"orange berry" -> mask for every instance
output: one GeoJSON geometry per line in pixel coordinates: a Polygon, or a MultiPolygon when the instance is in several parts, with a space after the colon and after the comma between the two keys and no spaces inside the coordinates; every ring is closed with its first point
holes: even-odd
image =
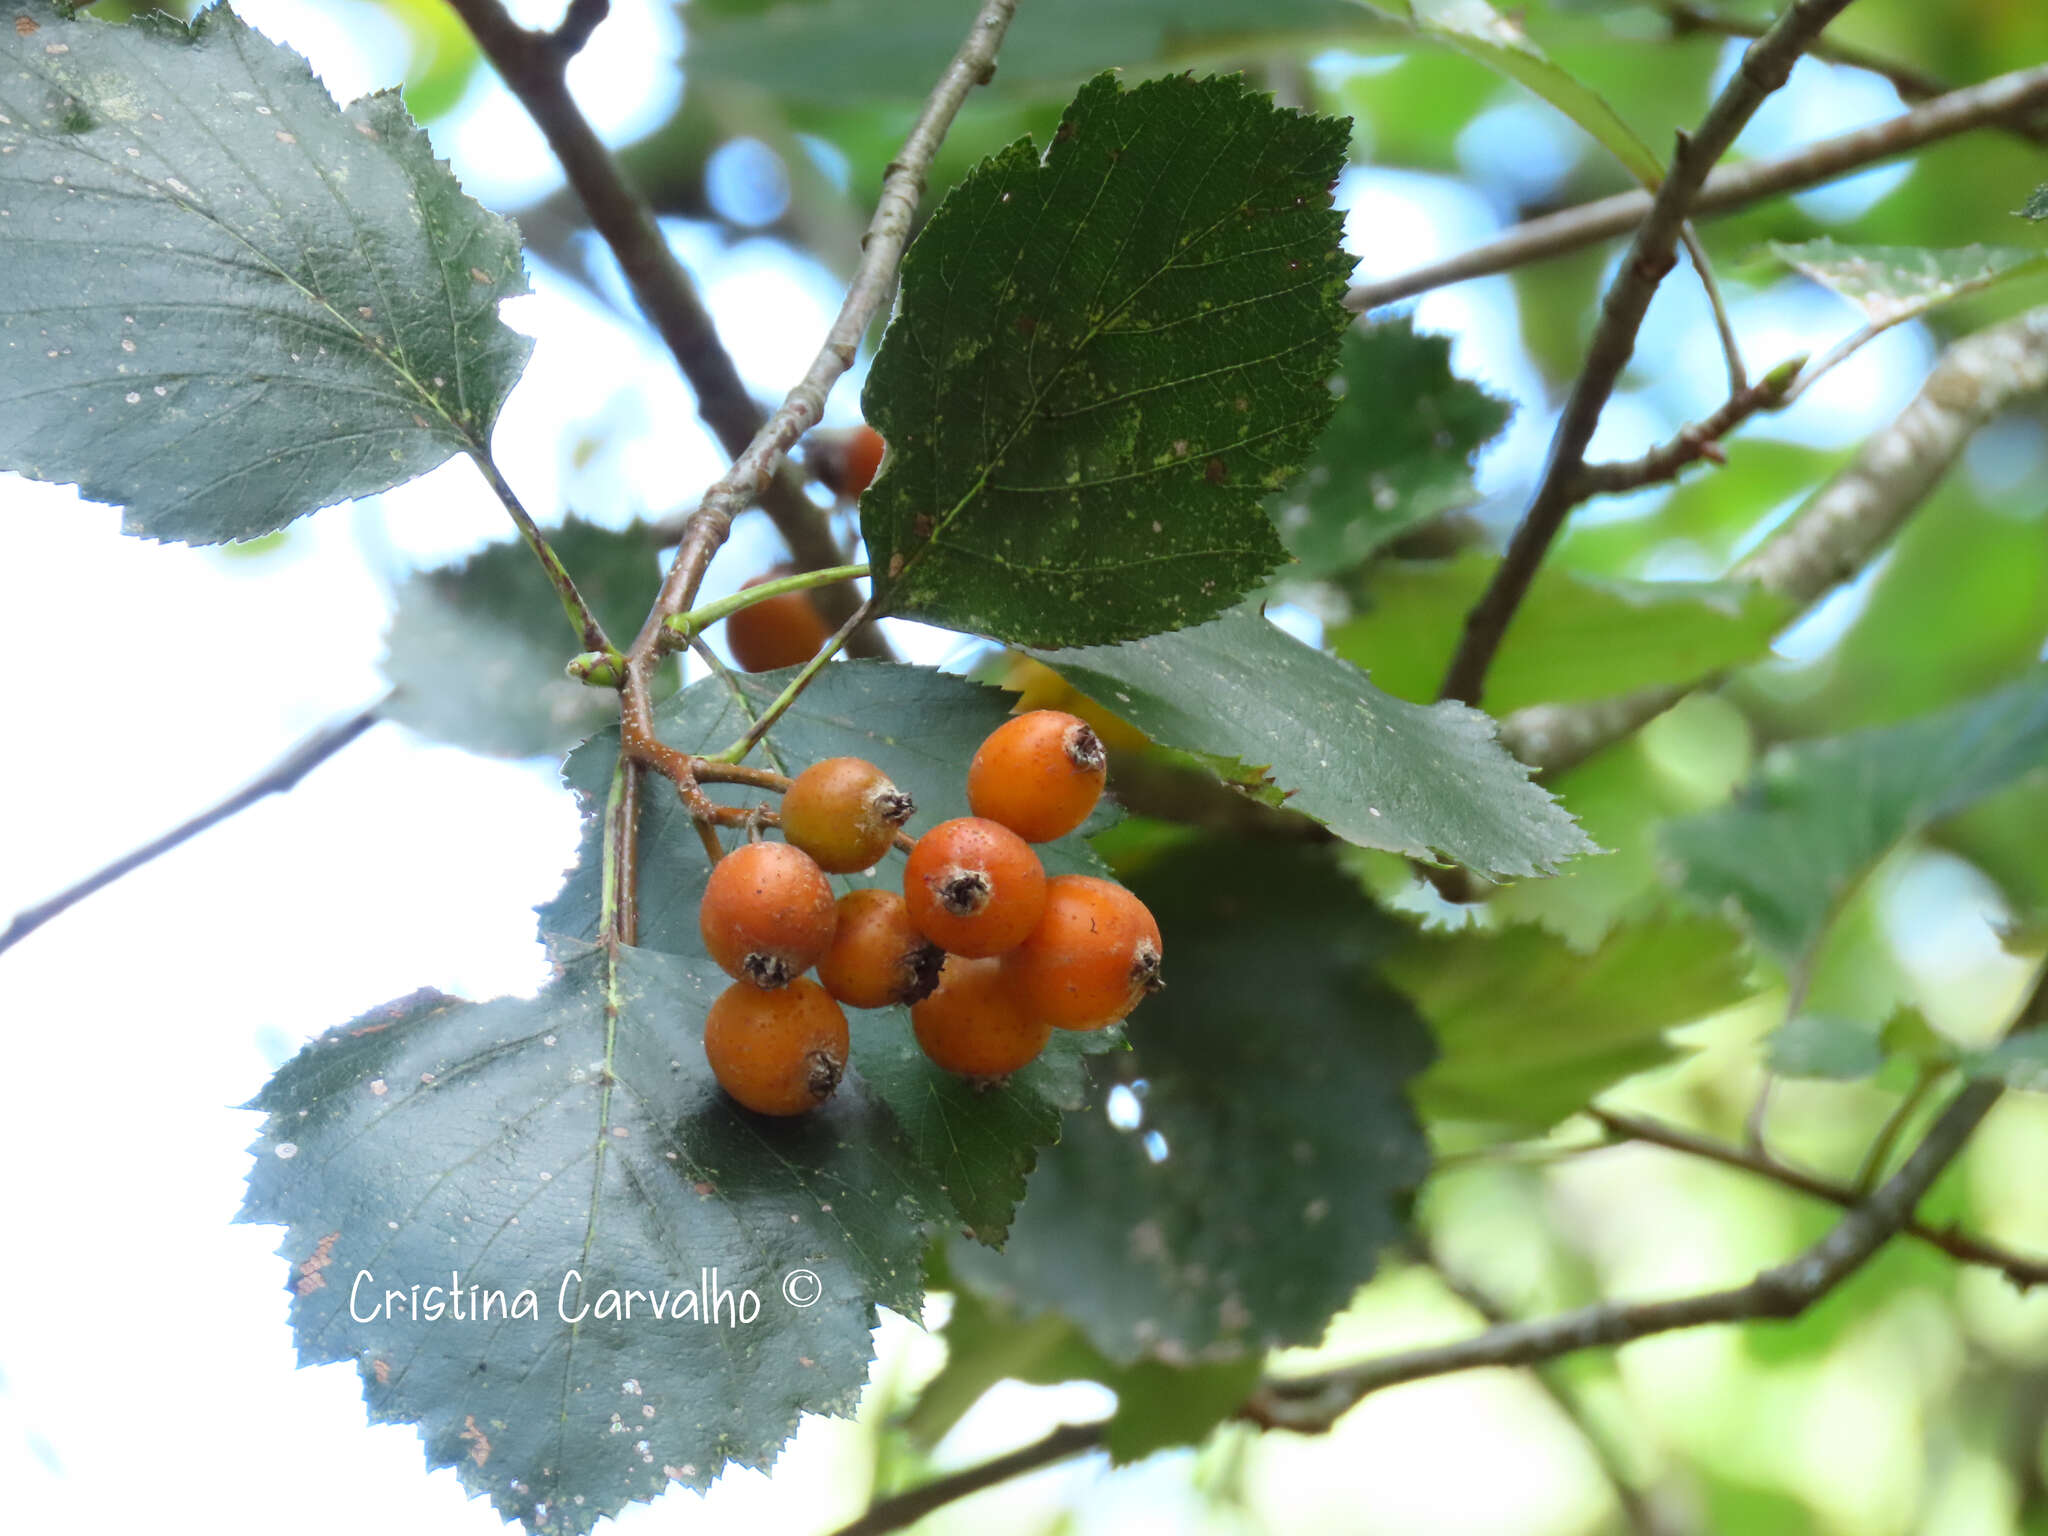
{"type": "MultiPolygon", "coordinates": [[[[791,592],[772,597],[732,613],[725,621],[726,642],[738,666],[745,671],[759,672],[801,665],[818,655],[833,631],[806,592],[791,592]]],[[[743,584],[742,590],[793,572],[791,567],[781,565],[743,584]]]]}
{"type": "Polygon", "coordinates": [[[812,434],[806,445],[806,461],[815,477],[837,495],[856,501],[874,478],[884,453],[885,441],[873,428],[864,423],[846,430],[822,429],[812,434]]]}
{"type": "Polygon", "coordinates": [[[1059,710],[1036,710],[1010,719],[987,736],[971,760],[967,777],[968,800],[975,815],[999,822],[1030,842],[1052,841],[1078,828],[1098,802],[1106,779],[1107,757],[1099,738],[1085,721],[1059,710]]]}
{"type": "Polygon", "coordinates": [[[980,958],[1000,954],[1020,943],[1036,924],[1043,907],[1046,882],[1041,863],[1025,841],[997,822],[971,817],[943,822],[920,837],[907,859],[904,874],[904,895],[911,920],[918,931],[951,954],[980,958]]]}
{"type": "Polygon", "coordinates": [[[765,1115],[790,1116],[811,1111],[832,1095],[843,1075],[851,1044],[847,1020],[839,1005],[815,982],[802,977],[777,990],[765,991],[739,982],[727,988],[713,1004],[705,1019],[704,1046],[707,1060],[720,1087],[746,1108],[765,1115]]]}
{"type": "Polygon", "coordinates": [[[911,1008],[913,1031],[922,1050],[933,1063],[949,1072],[978,1079],[1002,1078],[1035,1060],[1050,1038],[1051,1025],[1031,1012],[1008,977],[1002,960],[965,958],[948,956],[934,992],[911,1008]]]}
{"type": "Polygon", "coordinates": [[[1101,1028],[1125,1018],[1148,993],[1159,988],[1163,947],[1157,923],[1142,901],[1117,883],[1095,877],[1064,875],[1049,880],[1043,914],[1029,936],[1003,960],[1022,999],[1032,1012],[1058,1027],[1077,1031],[1101,1028]]]}
{"type": "Polygon", "coordinates": [[[873,764],[857,757],[835,757],[815,763],[796,776],[782,802],[779,825],[786,840],[810,855],[828,873],[850,873],[870,868],[889,850],[895,834],[915,810],[912,798],[898,788],[873,764]]]}
{"type": "Polygon", "coordinates": [[[836,913],[832,890],[821,869],[808,855],[785,843],[765,842],[747,844],[721,858],[712,868],[700,908],[700,931],[709,956],[730,975],[764,989],[784,986],[816,962],[832,942],[836,913]]]}
{"type": "Polygon", "coordinates": [[[853,1007],[872,1008],[912,1004],[928,996],[937,983],[944,954],[912,926],[903,897],[892,891],[871,888],[852,891],[839,899],[835,937],[827,952],[818,962],[818,979],[834,998],[853,1007]]]}

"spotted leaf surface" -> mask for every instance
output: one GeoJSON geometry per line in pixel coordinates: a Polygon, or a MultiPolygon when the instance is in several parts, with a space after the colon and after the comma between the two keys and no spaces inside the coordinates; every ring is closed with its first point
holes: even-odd
{"type": "Polygon", "coordinates": [[[497,302],[525,290],[515,231],[464,194],[391,91],[339,108],[297,55],[263,38],[222,6],[204,12],[189,26],[154,14],[124,26],[64,16],[45,0],[24,0],[16,25],[0,30],[0,256],[19,301],[0,308],[0,466],[40,480],[76,483],[88,498],[125,505],[129,533],[205,544],[259,536],[323,505],[393,487],[484,441],[530,347],[498,319],[497,302]]]}

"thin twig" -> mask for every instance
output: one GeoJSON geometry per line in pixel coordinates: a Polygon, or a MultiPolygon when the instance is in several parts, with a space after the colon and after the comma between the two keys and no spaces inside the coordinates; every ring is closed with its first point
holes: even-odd
{"type": "Polygon", "coordinates": [[[1724,358],[1731,396],[1740,395],[1749,385],[1738,338],[1707,254],[1692,223],[1689,219],[1681,228],[1680,236],[1708,303],[1724,358]]]}
{"type": "Polygon", "coordinates": [[[1945,1066],[1923,1062],[1912,1086],[1900,1099],[1867,1149],[1853,1186],[1857,1198],[1863,1198],[1878,1183],[1901,1137],[1915,1114],[1946,1073],[1945,1066]]]}
{"type": "MultiPolygon", "coordinates": [[[[600,7],[574,3],[560,33],[531,31],[515,23],[499,0],[449,0],[505,83],[540,128],[595,229],[612,252],[634,298],[670,350],[697,399],[699,413],[729,455],[740,453],[761,426],[765,413],[746,388],[689,275],[676,258],[648,207],[626,182],[616,162],[574,102],[565,78],[576,28],[596,27],[600,7]]],[[[837,565],[846,558],[831,530],[828,514],[805,496],[794,475],[763,483],[763,505],[799,565],[809,569],[837,565]]],[[[830,618],[843,618],[859,597],[840,587],[818,594],[830,618]]]]}
{"type": "MultiPolygon", "coordinates": [[[[1828,591],[1854,577],[1926,500],[1978,430],[2016,400],[2048,389],[2048,306],[1960,339],[1945,351],[1910,404],[1893,422],[1866,441],[1850,465],[1837,474],[1776,534],[1730,572],[1729,580],[1757,584],[1788,599],[1788,625],[1828,591]]],[[[1579,705],[1540,705],[1517,711],[1502,722],[1502,740],[1518,758],[1542,772],[1560,772],[1643,726],[1693,691],[1719,681],[1716,673],[1685,685],[1661,686],[1579,705]]]]}
{"type": "Polygon", "coordinates": [[[1851,0],[1794,0],[1762,38],[1752,44],[1694,135],[1680,137],[1670,166],[1607,293],[1585,362],[1561,414],[1542,478],[1488,588],[1467,615],[1463,632],[1438,696],[1477,705],[1488,668],[1549,547],[1570,510],[1586,446],[1634,348],[1635,338],[1654,294],[1675,261],[1675,246],[1693,201],[1708,174],[1766,98],[1784,84],[1803,49],[1851,0]]]}
{"type": "Polygon", "coordinates": [[[0,937],[0,953],[79,902],[217,824],[269,796],[291,791],[306,775],[381,721],[393,695],[389,693],[376,702],[318,728],[239,790],[151,842],[124,855],[51,898],[16,914],[0,937]]]}
{"type": "Polygon", "coordinates": [[[566,60],[580,52],[596,29],[609,16],[610,0],[571,0],[565,16],[550,38],[558,55],[566,60]]]}
{"type": "MultiPolygon", "coordinates": [[[[1776,157],[1720,167],[1709,176],[1690,205],[1691,217],[1699,219],[1727,213],[1767,198],[1808,188],[1963,132],[2012,119],[2048,106],[2048,66],[2037,66],[1948,93],[1896,117],[1776,157]]],[[[1639,188],[1525,222],[1497,239],[1439,262],[1351,289],[1345,302],[1353,310],[1370,310],[1452,283],[1505,271],[1586,248],[1635,229],[1651,210],[1652,194],[1639,188]]]]}
{"type": "Polygon", "coordinates": [[[1963,1087],[1895,1175],[1867,1201],[1853,1207],[1827,1236],[1792,1260],[1762,1271],[1743,1286],[1653,1302],[1602,1302],[1553,1317],[1492,1328],[1473,1338],[1389,1355],[1336,1371],[1265,1383],[1255,1407],[1264,1422],[1308,1430],[1323,1430],[1366,1395],[1393,1385],[1482,1367],[1530,1365],[1589,1348],[1615,1346],[1660,1333],[1724,1322],[1795,1318],[1851,1276],[1911,1219],[1913,1209],[2004,1092],[2002,1083],[1980,1079],[1963,1087]]]}
{"type": "Polygon", "coordinates": [[[1744,386],[1707,417],[1680,430],[1674,437],[1636,460],[1581,465],[1575,494],[1580,501],[1597,495],[1618,493],[1673,479],[1687,466],[1702,459],[1725,462],[1720,440],[1756,413],[1780,409],[1804,359],[1796,359],[1777,368],[1756,383],[1744,386]]]}
{"type": "Polygon", "coordinates": [[[566,567],[519,500],[487,451],[475,450],[470,455],[543,568],[573,626],[578,630],[585,651],[616,653],[599,620],[582,597],[566,567]]]}
{"type": "Polygon", "coordinates": [[[854,629],[868,617],[869,604],[863,604],[798,673],[751,724],[739,740],[723,752],[707,760],[707,764],[738,764],[745,758],[843,646],[854,629]]]}
{"type": "Polygon", "coordinates": [[[832,1536],[879,1536],[902,1529],[946,1505],[1017,1476],[1102,1446],[1106,1428],[1103,1423],[1061,1425],[1037,1442],[975,1466],[956,1471],[873,1503],[864,1514],[836,1530],[832,1536]]]}
{"type": "Polygon", "coordinates": [[[832,387],[854,363],[861,338],[892,289],[933,158],[970,90],[992,78],[996,54],[1019,0],[984,0],[971,30],[929,98],[903,147],[890,166],[863,244],[863,254],[840,311],[810,368],[717,483],[709,488],[689,520],[653,612],[634,645],[635,654],[652,648],[653,637],[667,618],[690,607],[712,555],[724,541],[734,518],[766,488],[790,447],[820,418],[832,387]]]}
{"type": "MultiPolygon", "coordinates": [[[[1593,1107],[1584,1112],[1613,1136],[1652,1145],[1755,1174],[1788,1189],[1845,1209],[1853,1208],[1864,1196],[1856,1187],[1800,1169],[1768,1153],[1758,1153],[1698,1135],[1690,1131],[1649,1118],[1593,1107]]],[[[2031,1259],[1950,1227],[1937,1227],[1914,1218],[1901,1225],[1900,1232],[1939,1250],[1961,1262],[1999,1271],[2021,1290],[2048,1283],[2048,1259],[2031,1259]]]]}

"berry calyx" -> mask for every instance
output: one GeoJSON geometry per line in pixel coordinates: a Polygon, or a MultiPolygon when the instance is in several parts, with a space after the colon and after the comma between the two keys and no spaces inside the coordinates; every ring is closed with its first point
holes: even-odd
{"type": "Polygon", "coordinates": [[[760,842],[746,845],[722,857],[712,868],[699,911],[700,932],[710,957],[731,976],[760,988],[777,988],[789,983],[823,956],[833,938],[837,911],[829,881],[813,859],[787,843],[760,842]]]}
{"type": "Polygon", "coordinates": [[[871,868],[889,849],[896,833],[914,812],[914,801],[871,763],[857,757],[837,757],[816,762],[797,776],[785,794],[780,815],[781,831],[788,842],[807,853],[828,873],[850,873],[871,868]]]}
{"type": "Polygon", "coordinates": [[[915,1004],[927,997],[938,983],[945,954],[914,928],[903,897],[890,890],[871,888],[853,891],[839,899],[835,939],[818,963],[818,979],[839,1002],[862,1009],[915,1004]]]}
{"type": "Polygon", "coordinates": [[[745,1108],[764,1115],[793,1116],[813,1110],[832,1095],[843,1075],[850,1048],[849,1026],[841,1007],[815,982],[803,977],[775,991],[763,991],[741,982],[728,987],[711,1006],[705,1021],[704,1046],[707,1060],[719,1085],[745,1108]]]}
{"type": "Polygon", "coordinates": [[[1085,720],[1059,710],[1035,710],[1010,719],[990,733],[973,756],[967,775],[968,798],[975,815],[1001,823],[1029,842],[1045,842],[1060,838],[1080,826],[1097,804],[1106,780],[1107,756],[1100,740],[1085,720]]]}
{"type": "MultiPolygon", "coordinates": [[[[737,665],[745,671],[760,672],[801,665],[816,656],[830,638],[831,628],[806,592],[787,592],[735,611],[724,621],[727,644],[737,665]]],[[[779,565],[743,584],[742,590],[793,572],[793,566],[779,565]]]]}
{"type": "Polygon", "coordinates": [[[919,1046],[934,1065],[961,1076],[985,1080],[1000,1079],[1030,1063],[1041,1053],[1051,1034],[1051,1024],[1033,1014],[1010,979],[1002,960],[965,958],[948,956],[935,992],[911,1008],[913,1029],[919,1046]]]}
{"type": "Polygon", "coordinates": [[[1043,908],[1046,880],[1038,857],[1018,834],[991,820],[971,816],[943,822],[920,837],[905,863],[904,895],[910,917],[917,930],[950,954],[978,958],[996,956],[1020,944],[1037,923],[1043,908]]]}
{"type": "Polygon", "coordinates": [[[1071,1030],[1096,1030],[1125,1018],[1148,993],[1160,989],[1163,947],[1157,923],[1142,901],[1119,884],[1095,877],[1063,875],[1048,881],[1043,914],[1031,934],[1003,960],[1023,1003],[1054,1026],[1071,1030]]]}

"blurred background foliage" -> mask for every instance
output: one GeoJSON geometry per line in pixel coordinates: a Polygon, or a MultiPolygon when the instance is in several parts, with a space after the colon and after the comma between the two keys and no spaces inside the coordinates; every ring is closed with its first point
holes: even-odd
{"type": "MultiPolygon", "coordinates": [[[[1439,1161],[1416,1201],[1415,1239],[1294,1364],[1330,1363],[1602,1298],[1734,1284],[1824,1232],[1834,1213],[1747,1173],[1642,1145],[1610,1146],[1579,1110],[1595,1095],[1737,1145],[1757,1131],[1784,1160],[1847,1180],[1895,1111],[1918,1127],[1923,1054],[1901,1047],[1860,1080],[1764,1079],[1762,1042],[1786,1016],[1788,982],[1809,1009],[1878,1029],[1913,1008],[1940,1038],[1974,1046],[2002,1029],[2030,975],[2048,901],[2048,786],[2036,772],[1898,841],[1845,893],[1808,968],[1797,976],[1676,881],[1664,829],[1722,806],[1786,744],[1907,721],[2037,673],[2048,628],[2048,408],[2037,400],[1997,420],[1873,567],[1795,624],[1718,581],[1904,403],[1944,343],[2048,298],[2038,278],[1959,301],[1900,331],[1790,413],[1759,418],[1679,483],[1587,505],[1558,545],[1495,673],[1488,708],[1584,697],[1728,666],[1732,677],[1551,785],[1608,853],[1470,908],[1450,905],[1393,858],[1351,854],[1344,867],[1402,922],[1383,969],[1429,1018],[1443,1053],[1417,1093],[1439,1161]]],[[[1739,1532],[1767,1536],[2048,1532],[2048,1301],[1912,1243],[1901,1243],[1798,1323],[1680,1334],[1546,1368],[1426,1383],[1372,1397],[1320,1438],[1209,1425],[1233,1397],[1138,1380],[1051,1322],[1005,1324],[999,1300],[963,1294],[942,1397],[919,1400],[945,1353],[930,1335],[891,1325],[861,1425],[792,1457],[785,1475],[825,1518],[1109,1400],[1071,1377],[1121,1388],[1126,1449],[1206,1437],[1113,1472],[1099,1458],[951,1507],[934,1531],[1739,1532]]],[[[1024,0],[995,83],[971,99],[934,168],[926,210],[981,157],[1027,132],[1043,142],[1078,84],[1096,71],[1241,70],[1286,103],[1353,117],[1353,167],[1338,191],[1362,277],[1391,275],[1517,222],[1633,186],[1616,155],[1455,38],[1344,0],[1024,0]]],[[[630,175],[689,251],[773,242],[828,282],[849,272],[884,169],[966,22],[964,0],[693,0],[680,8],[680,77],[618,147],[630,175]]],[[[1325,551],[1276,583],[1273,610],[1409,698],[1429,698],[1465,613],[1538,470],[1551,418],[1578,367],[1617,248],[1611,243],[1406,305],[1418,330],[1450,335],[1450,352],[1385,366],[1454,369],[1515,408],[1467,481],[1464,455],[1498,425],[1485,414],[1431,479],[1428,515],[1369,550],[1325,551]]],[[[1754,374],[1850,332],[1856,312],[1770,257],[1768,242],[2042,247],[2043,232],[2014,215],[2048,173],[2048,134],[1984,129],[1798,197],[1779,198],[1701,224],[1754,374]]],[[[1739,143],[1760,157],[1897,112],[1904,101],[2048,60],[2048,7],[2035,0],[1860,0],[1827,36],[1866,67],[1806,62],[1739,143]]],[[[1590,91],[1658,152],[1699,118],[1768,4],[1529,0],[1514,14],[1560,80],[1590,91]]],[[[1693,276],[1684,265],[1667,282],[1596,448],[1607,458],[1637,454],[1718,403],[1723,367],[1693,276]]],[[[2048,1251],[2048,1104],[2010,1097],[1922,1211],[2035,1255],[2048,1251]]],[[[395,32],[410,108],[438,132],[498,89],[441,0],[348,0],[333,11],[395,32]]],[[[537,263],[616,308],[622,289],[560,180],[535,163],[507,198],[537,263]]],[[[617,527],[644,508],[607,467],[659,427],[622,401],[562,426],[577,513],[617,527]]],[[[1138,815],[1103,843],[1135,880],[1185,835],[1138,815]]],[[[1175,765],[1124,732],[1117,773],[1134,805],[1175,765]]],[[[1033,703],[1077,701],[1041,677],[1033,703]]],[[[746,317],[725,314],[728,341],[744,349],[746,317]]]]}

